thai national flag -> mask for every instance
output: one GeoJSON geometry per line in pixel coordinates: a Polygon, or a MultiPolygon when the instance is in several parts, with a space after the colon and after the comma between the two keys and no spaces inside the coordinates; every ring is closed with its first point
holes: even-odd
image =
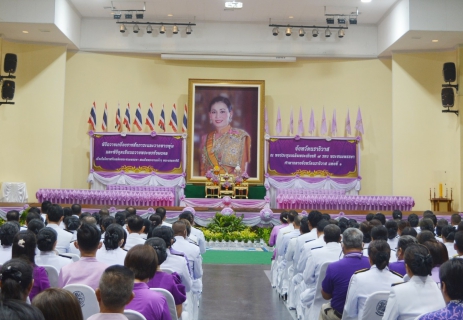
{"type": "Polygon", "coordinates": [[[128,104],[125,112],[123,124],[125,125],[128,131],[131,131],[131,125],[130,127],[131,122],[130,117],[130,106],[128,102],[128,104]]]}
{"type": "Polygon", "coordinates": [[[91,126],[93,131],[95,131],[95,128],[97,124],[96,119],[96,106],[94,101],[91,110],[90,115],[88,121],[88,122],[91,126]]]}
{"type": "Polygon", "coordinates": [[[163,104],[162,109],[159,122],[158,121],[158,125],[165,133],[165,119],[164,106],[163,104]]]}
{"type": "Polygon", "coordinates": [[[173,108],[171,114],[171,118],[169,124],[174,132],[177,132],[178,128],[177,127],[177,113],[176,106],[174,103],[173,108]]]}
{"type": "Polygon", "coordinates": [[[103,131],[107,131],[107,119],[108,121],[107,112],[107,103],[105,103],[105,107],[103,115],[102,129],[103,131]]]}
{"type": "Polygon", "coordinates": [[[148,112],[147,117],[145,121],[145,124],[149,127],[151,131],[154,131],[154,116],[152,103],[151,102],[148,112]]]}
{"type": "Polygon", "coordinates": [[[188,108],[186,104],[185,103],[184,110],[183,120],[182,127],[182,132],[186,132],[187,131],[188,115],[188,108]]]}
{"type": "Polygon", "coordinates": [[[142,129],[142,121],[141,106],[139,102],[135,115],[134,124],[138,129],[140,132],[142,129]]]}
{"type": "Polygon", "coordinates": [[[120,113],[120,106],[118,102],[118,107],[116,115],[116,119],[115,120],[116,124],[115,128],[119,131],[121,131],[122,127],[122,125],[120,113]]]}

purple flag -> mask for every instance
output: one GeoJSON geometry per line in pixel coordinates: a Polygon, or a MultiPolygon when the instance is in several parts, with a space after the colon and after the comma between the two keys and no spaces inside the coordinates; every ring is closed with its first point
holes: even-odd
{"type": "Polygon", "coordinates": [[[327,134],[327,126],[325,112],[324,108],[323,107],[322,120],[321,125],[320,134],[323,135],[327,134]]]}
{"type": "Polygon", "coordinates": [[[315,131],[315,121],[313,109],[312,107],[311,114],[309,124],[309,129],[308,127],[309,134],[313,135],[315,131]]]}
{"type": "Polygon", "coordinates": [[[293,135],[293,127],[294,123],[293,114],[293,109],[291,109],[290,119],[289,128],[289,134],[290,136],[293,135]]]}
{"type": "Polygon", "coordinates": [[[349,110],[348,108],[347,119],[346,117],[346,122],[345,126],[347,135],[351,135],[351,126],[350,119],[349,110]]]}
{"type": "Polygon", "coordinates": [[[337,124],[336,115],[336,111],[334,108],[333,112],[331,128],[331,136],[336,136],[337,134],[337,124]]]}
{"type": "Polygon", "coordinates": [[[298,126],[298,135],[301,136],[303,135],[305,130],[304,131],[304,126],[302,114],[302,108],[300,107],[299,117],[298,126]]]}
{"type": "Polygon", "coordinates": [[[356,122],[356,127],[355,125],[356,130],[363,134],[364,134],[364,131],[362,117],[361,113],[360,108],[358,110],[356,122]]]}
{"type": "Polygon", "coordinates": [[[267,107],[265,107],[265,133],[268,134],[269,134],[268,120],[268,116],[267,107]]]}
{"type": "Polygon", "coordinates": [[[281,120],[280,107],[278,107],[277,117],[276,126],[276,134],[279,135],[281,134],[282,128],[281,120]]]}

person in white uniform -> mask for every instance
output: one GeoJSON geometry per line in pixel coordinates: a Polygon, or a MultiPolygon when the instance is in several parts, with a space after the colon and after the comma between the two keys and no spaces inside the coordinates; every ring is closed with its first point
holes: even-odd
{"type": "Polygon", "coordinates": [[[162,226],[172,227],[172,224],[166,222],[166,209],[163,207],[158,207],[157,209],[156,207],[155,214],[156,214],[160,216],[162,221],[162,226]]]}
{"type": "MultiPolygon", "coordinates": [[[[391,252],[389,244],[383,240],[375,240],[370,243],[368,250],[369,261],[371,266],[369,269],[365,269],[355,272],[350,281],[343,313],[343,319],[362,319],[365,302],[368,296],[378,291],[390,291],[391,285],[402,281],[402,275],[388,269],[389,257],[391,252]]],[[[376,310],[379,312],[382,310],[376,310]]]]}
{"type": "Polygon", "coordinates": [[[456,231],[455,227],[447,225],[442,228],[442,232],[441,233],[443,242],[447,249],[449,258],[453,257],[453,256],[457,255],[457,251],[455,248],[454,243],[456,231]]]}
{"type": "Polygon", "coordinates": [[[144,225],[143,220],[141,217],[135,215],[131,215],[127,220],[127,228],[128,234],[126,242],[124,249],[128,251],[129,249],[138,244],[144,244],[146,240],[144,239],[143,238],[144,225]]]}
{"type": "Polygon", "coordinates": [[[309,213],[307,217],[302,218],[301,223],[301,230],[304,229],[302,226],[307,223],[310,232],[304,233],[301,232],[301,236],[297,237],[294,258],[294,267],[297,267],[299,260],[303,251],[303,246],[307,241],[314,240],[318,238],[317,230],[317,226],[320,221],[324,220],[321,212],[314,210],[309,213]]]}
{"type": "Polygon", "coordinates": [[[13,241],[15,234],[19,232],[19,228],[17,224],[10,222],[5,222],[0,228],[0,241],[1,245],[0,250],[0,265],[3,265],[4,263],[12,258],[12,247],[13,241]]]}
{"type": "Polygon", "coordinates": [[[72,258],[64,255],[59,255],[55,248],[57,244],[57,233],[53,228],[45,227],[38,232],[37,237],[37,246],[41,253],[35,256],[35,263],[40,266],[50,265],[56,268],[59,273],[62,267],[69,264],[73,262],[72,258]]]}
{"type": "Polygon", "coordinates": [[[124,265],[124,260],[127,254],[127,251],[121,248],[124,241],[124,230],[119,224],[113,223],[106,228],[104,241],[103,242],[103,246],[97,251],[96,258],[99,261],[105,263],[110,266],[113,265],[124,265]]]}
{"type": "Polygon", "coordinates": [[[194,227],[194,217],[193,212],[189,211],[183,211],[179,216],[179,220],[184,219],[188,220],[191,225],[191,233],[189,237],[190,239],[194,238],[196,239],[193,239],[199,247],[201,255],[202,253],[203,255],[206,251],[206,244],[204,234],[202,231],[194,227]]]}
{"type": "Polygon", "coordinates": [[[422,314],[441,309],[446,305],[439,288],[435,281],[430,277],[433,261],[428,249],[424,245],[410,245],[405,251],[405,263],[407,275],[411,278],[408,282],[393,285],[387,303],[386,309],[382,319],[386,320],[412,320],[422,314]]]}
{"type": "Polygon", "coordinates": [[[399,237],[398,232],[398,225],[396,221],[392,220],[388,220],[385,225],[386,228],[388,233],[388,239],[387,241],[389,245],[391,250],[396,250],[399,237]]]}
{"type": "Polygon", "coordinates": [[[53,204],[48,207],[47,212],[47,220],[48,224],[47,227],[54,229],[57,233],[57,241],[56,250],[60,253],[65,253],[69,252],[70,248],[70,244],[72,240],[73,234],[69,232],[64,230],[59,226],[63,219],[63,211],[62,207],[56,204],[53,204]]]}

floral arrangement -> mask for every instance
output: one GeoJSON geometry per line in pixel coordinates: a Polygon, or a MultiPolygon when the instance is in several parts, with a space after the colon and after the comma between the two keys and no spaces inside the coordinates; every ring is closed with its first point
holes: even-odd
{"type": "Polygon", "coordinates": [[[231,184],[229,180],[226,180],[222,185],[224,188],[229,189],[231,186],[231,184]]]}

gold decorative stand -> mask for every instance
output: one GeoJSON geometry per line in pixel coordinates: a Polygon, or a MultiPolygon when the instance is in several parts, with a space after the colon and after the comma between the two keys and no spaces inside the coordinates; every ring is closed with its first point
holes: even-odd
{"type": "Polygon", "coordinates": [[[220,174],[218,181],[207,181],[205,185],[205,190],[206,198],[222,198],[226,196],[230,196],[232,198],[248,198],[248,183],[240,181],[235,183],[235,176],[228,174],[220,174]]]}

